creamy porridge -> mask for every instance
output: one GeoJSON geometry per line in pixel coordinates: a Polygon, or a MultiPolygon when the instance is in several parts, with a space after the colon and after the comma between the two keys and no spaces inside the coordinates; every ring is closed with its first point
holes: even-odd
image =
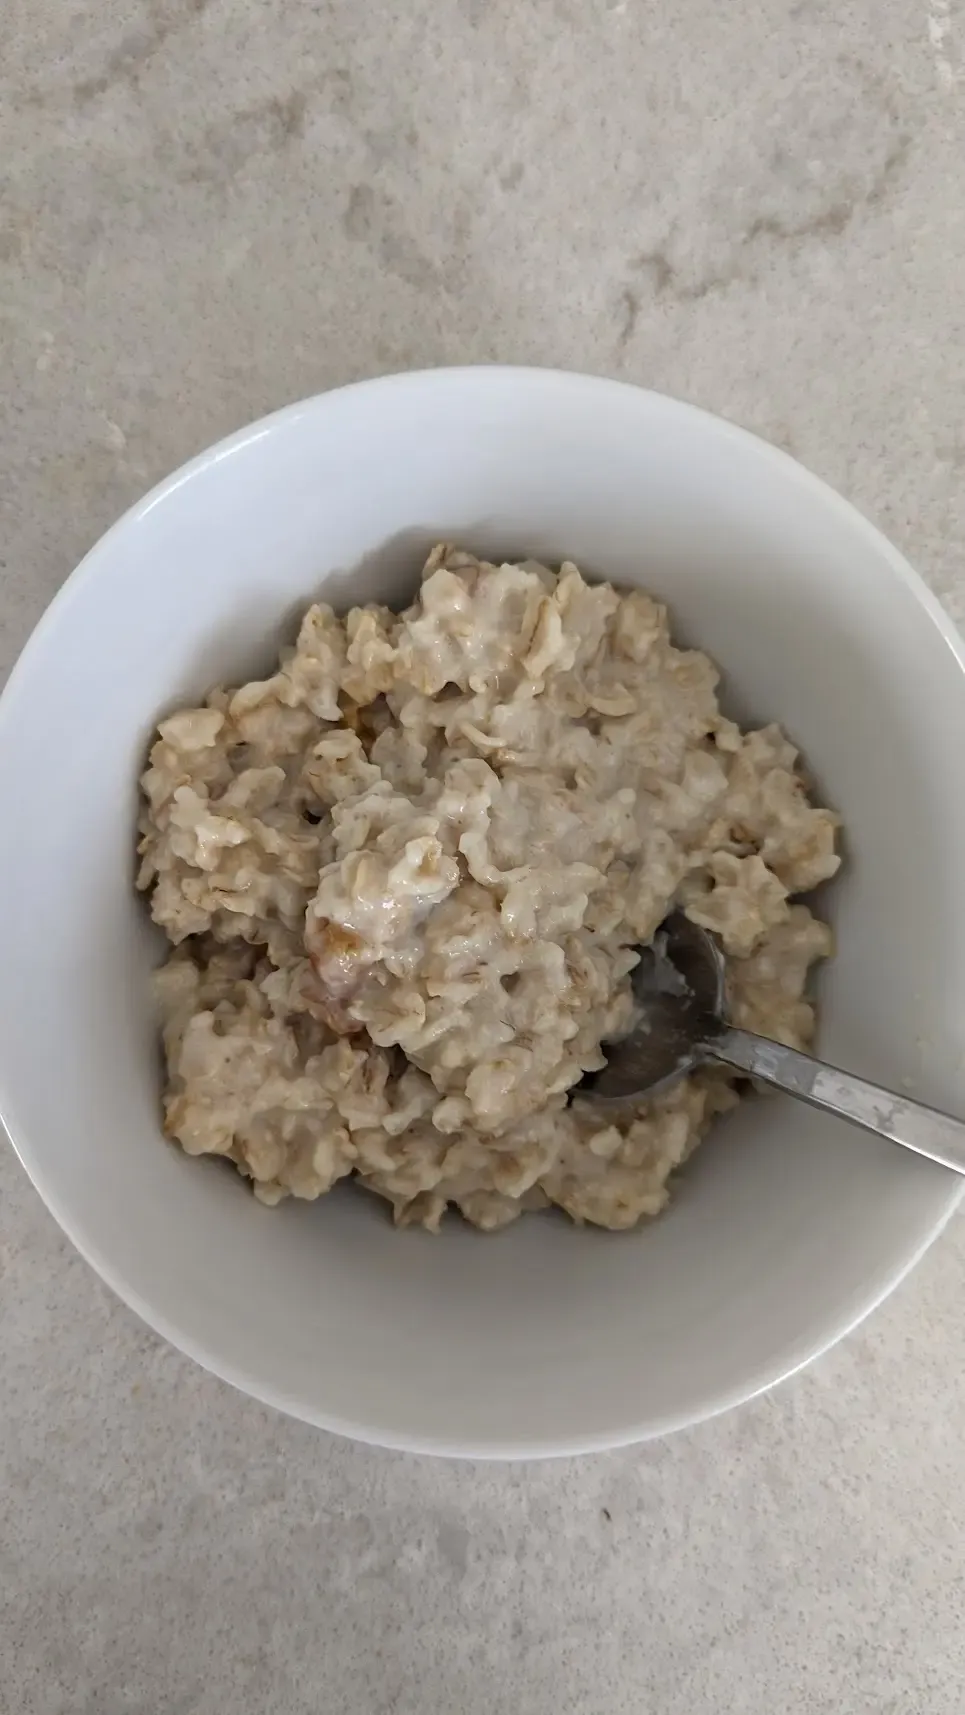
{"type": "Polygon", "coordinates": [[[793,748],[775,725],[745,735],[717,709],[717,671],[705,655],[672,646],[664,608],[645,594],[585,583],[575,565],[488,564],[443,545],[428,559],[418,601],[401,615],[372,605],[340,617],[316,604],[273,678],[226,690],[161,722],[143,781],[139,883],[175,950],[157,978],[164,1016],[166,1132],[188,1153],[227,1156],[266,1203],[319,1196],[349,1173],[390,1201],[396,1221],[436,1227],[449,1204],[482,1229],[554,1203],[578,1220],[623,1229],[664,1207],[670,1176],[736,1094],[729,1073],[705,1069],[628,1114],[570,1094],[583,1075],[605,1063],[600,1045],[628,1029],[635,953],[675,905],[720,937],[735,1021],[797,1047],[807,1045],[814,1026],[806,991],[809,967],[830,952],[830,931],[794,898],[837,870],[835,815],[810,803],[793,748]]]}

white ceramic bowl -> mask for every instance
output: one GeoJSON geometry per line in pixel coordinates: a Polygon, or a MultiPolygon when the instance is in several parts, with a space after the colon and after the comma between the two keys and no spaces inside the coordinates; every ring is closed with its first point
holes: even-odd
{"type": "Polygon", "coordinates": [[[132,890],[136,776],[153,722],[183,699],[264,668],[308,599],[399,601],[411,592],[423,550],[443,536],[493,556],[574,557],[589,573],[651,588],[671,603],[678,634],[708,650],[725,671],[725,702],[739,719],[784,722],[847,823],[848,867],[828,895],[839,951],[824,980],[821,1046],[831,1059],[965,1111],[960,1019],[965,1013],[965,917],[959,905],[965,814],[959,759],[965,720],[963,654],[950,624],[899,555],[851,508],[782,453],[695,409],[621,385],[567,374],[495,368],[428,372],[369,382],[292,407],[208,451],[135,507],[92,551],[36,630],[0,703],[0,1110],[22,1162],[56,1218],[100,1275],[155,1329],[231,1383],[314,1424],[389,1446],[462,1455],[520,1456],[606,1448],[666,1432],[747,1398],[826,1348],[888,1292],[934,1237],[958,1199],[959,1183],[943,1170],[779,1099],[745,1105],[696,1155],[665,1218],[630,1235],[609,1235],[540,1216],[484,1237],[453,1220],[439,1237],[393,1230],[381,1205],[347,1187],[316,1204],[265,1209],[217,1163],[188,1160],[160,1138],[158,1053],[147,978],[158,947],[132,890]]]}

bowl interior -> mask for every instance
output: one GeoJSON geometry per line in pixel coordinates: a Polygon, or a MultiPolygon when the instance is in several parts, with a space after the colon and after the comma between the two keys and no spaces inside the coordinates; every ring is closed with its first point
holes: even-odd
{"type": "Polygon", "coordinates": [[[849,866],[827,897],[839,949],[823,980],[822,1049],[829,1058],[953,1108],[965,1108],[960,1026],[965,1004],[965,931],[952,867],[965,844],[965,796],[958,790],[957,739],[965,720],[965,677],[947,626],[898,555],[854,512],[785,456],[693,409],[615,384],[536,371],[444,371],[366,384],[292,408],[205,455],[131,512],[95,549],[35,633],[0,707],[1,874],[0,1109],[26,1167],[57,1217],[93,1265],[149,1322],[225,1378],[313,1422],[393,1445],[463,1453],[520,1454],[618,1444],[701,1417],[759,1389],[824,1347],[882,1296],[930,1239],[955,1202],[958,1184],[942,1170],[777,1098],[742,1107],[693,1158],[667,1216],[631,1235],[606,1235],[540,1216],[485,1238],[454,1222],[438,1237],[393,1231],[380,1204],[347,1187],[319,1203],[264,1210],[220,1163],[188,1161],[159,1137],[158,1056],[146,974],[159,949],[132,892],[135,780],[153,722],[180,701],[265,668],[302,607],[319,593],[339,606],[374,597],[394,605],[411,593],[425,549],[444,536],[491,555],[575,558],[589,574],[648,587],[671,603],[679,636],[708,650],[724,670],[728,711],[743,721],[779,720],[801,746],[825,796],[845,817],[849,866]]]}

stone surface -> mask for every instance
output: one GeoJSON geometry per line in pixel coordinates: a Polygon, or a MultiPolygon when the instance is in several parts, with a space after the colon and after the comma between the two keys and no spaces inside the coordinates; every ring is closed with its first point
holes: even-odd
{"type": "MultiPolygon", "coordinates": [[[[965,0],[681,0],[320,0],[5,0],[0,18],[0,666],[7,667],[49,598],[88,545],[149,484],[214,438],[290,398],[381,370],[454,361],[523,360],[618,374],[700,402],[778,441],[855,500],[906,550],[958,618],[965,618],[965,202],[965,0]]],[[[207,1377],[142,1328],[68,1248],[6,1150],[1,1173],[0,1707],[14,1715],[478,1715],[718,1715],[718,1711],[958,1715],[965,1699],[965,1504],[961,1481],[965,1385],[965,1247],[960,1220],[888,1306],[842,1347],[770,1398],[673,1441],[607,1458],[523,1469],[445,1466],[351,1448],[270,1414],[207,1377]]]]}

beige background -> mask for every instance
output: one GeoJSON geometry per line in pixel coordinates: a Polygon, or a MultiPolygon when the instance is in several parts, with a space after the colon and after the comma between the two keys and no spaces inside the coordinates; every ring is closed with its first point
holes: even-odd
{"type": "MultiPolygon", "coordinates": [[[[89,544],[147,486],[214,438],[290,398],[385,369],[468,360],[527,360],[620,375],[701,402],[782,444],[852,498],[904,548],[959,618],[965,618],[965,0],[226,0],[1,0],[0,37],[0,665],[7,668],[48,599],[89,544]]],[[[246,1402],[166,1348],[111,1297],[67,1248],[7,1150],[1,1156],[0,1707],[14,1715],[621,1715],[959,1713],[965,1704],[965,1498],[965,1244],[961,1220],[872,1325],[773,1397],[671,1442],[608,1458],[517,1470],[443,1466],[346,1447],[246,1402]]]]}

